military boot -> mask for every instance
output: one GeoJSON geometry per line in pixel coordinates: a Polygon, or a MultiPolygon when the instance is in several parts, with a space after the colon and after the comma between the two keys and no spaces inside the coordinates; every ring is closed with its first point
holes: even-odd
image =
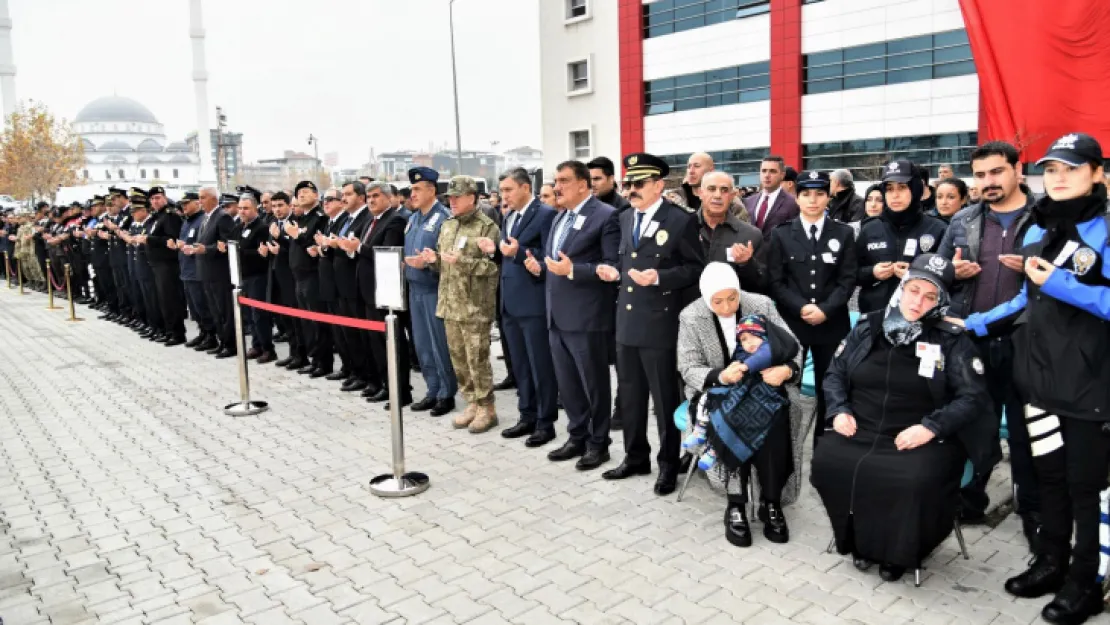
{"type": "Polygon", "coordinates": [[[498,425],[498,420],[495,410],[495,405],[492,403],[478,407],[476,416],[469,425],[469,431],[473,434],[483,433],[498,425]]]}
{"type": "Polygon", "coordinates": [[[453,424],[456,429],[468,428],[475,419],[479,407],[473,403],[468,403],[464,411],[456,416],[453,421],[453,424]]]}

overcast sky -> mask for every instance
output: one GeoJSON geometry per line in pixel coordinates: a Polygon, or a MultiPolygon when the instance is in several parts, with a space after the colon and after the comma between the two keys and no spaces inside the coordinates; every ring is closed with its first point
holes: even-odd
{"type": "MultiPolygon", "coordinates": [[[[455,145],[447,0],[204,0],[209,107],[222,106],[229,119],[229,130],[244,133],[245,160],[280,156],[284,149],[312,151],[305,141],[310,133],[320,138],[320,156],[338,150],[341,165],[354,168],[367,160],[370,150],[427,149],[429,143],[455,145]]],[[[114,92],[143,102],[165,127],[169,141],[180,140],[196,127],[188,0],[9,0],[18,98],[42,101],[57,115],[71,120],[88,101],[114,92]]],[[[540,147],[538,0],[455,0],[455,25],[463,149],[490,149],[493,140],[500,151],[525,144],[540,147]]]]}

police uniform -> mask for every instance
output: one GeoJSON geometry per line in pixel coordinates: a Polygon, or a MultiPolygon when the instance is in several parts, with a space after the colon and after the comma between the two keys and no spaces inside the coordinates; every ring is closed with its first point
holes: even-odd
{"type": "MultiPolygon", "coordinates": [[[[468,427],[471,433],[482,433],[497,425],[498,421],[494,408],[493,384],[490,357],[491,326],[495,313],[499,267],[494,258],[497,254],[487,254],[479,249],[478,240],[485,238],[496,243],[500,238],[500,231],[496,223],[476,206],[470,212],[452,217],[443,224],[437,241],[437,260],[433,267],[440,275],[436,316],[443,320],[451,362],[467,408],[453,420],[456,428],[468,427]],[[453,264],[443,259],[446,254],[458,255],[453,264]]],[[[447,193],[451,198],[470,194],[477,200],[477,183],[468,176],[452,177],[447,193]]]]}
{"type": "MultiPolygon", "coordinates": [[[[159,302],[147,244],[135,243],[133,257],[134,272],[132,279],[137,281],[137,286],[143,302],[143,307],[150,332],[145,332],[139,335],[154,342],[165,342],[168,338],[159,302]]],[[[131,194],[131,204],[137,208],[144,208],[148,215],[140,222],[133,221],[131,229],[132,236],[149,235],[154,224],[154,215],[150,210],[149,197],[145,190],[134,188],[131,194]]]]}
{"type": "MultiPolygon", "coordinates": [[[[118,323],[125,324],[132,324],[136,320],[131,293],[128,262],[129,258],[128,247],[116,232],[128,230],[130,220],[129,211],[122,209],[114,215],[109,214],[105,216],[105,222],[110,221],[116,228],[107,239],[110,274],[118,304],[118,314],[114,320],[118,323]]],[[[106,201],[114,203],[117,196],[126,199],[126,193],[121,189],[111,186],[106,201]]]]}
{"type": "MultiPolygon", "coordinates": [[[[102,212],[90,220],[86,227],[92,230],[88,238],[90,260],[95,274],[93,278],[94,282],[98,307],[102,312],[101,319],[106,319],[119,313],[119,304],[116,293],[110,262],[110,239],[102,238],[102,234],[106,235],[108,231],[105,222],[108,216],[102,212]]],[[[91,200],[90,206],[94,211],[98,208],[103,209],[106,197],[98,195],[91,200]]]]}
{"type": "MultiPolygon", "coordinates": [[[[165,207],[150,215],[148,235],[145,246],[156,290],[156,298],[168,338],[164,342],[168,347],[186,343],[184,319],[185,304],[182,299],[183,286],[181,284],[177,250],[168,248],[166,242],[179,240],[181,233],[182,221],[179,215],[165,207]]],[[[165,194],[165,190],[157,185],[148,191],[148,197],[165,194]]]]}
{"type": "Polygon", "coordinates": [[[921,202],[923,183],[917,175],[917,167],[907,160],[897,160],[884,167],[882,183],[895,182],[908,184],[912,194],[911,205],[902,211],[892,211],[886,203],[884,193],[884,208],[881,217],[863,223],[855,245],[858,259],[859,308],[861,313],[881,310],[887,305],[899,282],[896,274],[885,280],[876,279],[873,272],[876,264],[887,262],[903,262],[910,264],[919,254],[936,252],[948,226],[943,221],[924,214],[921,202]]]}
{"type": "MultiPolygon", "coordinates": [[[[457,380],[450,355],[443,320],[435,316],[438,304],[440,274],[429,267],[418,269],[405,265],[405,278],[408,284],[408,294],[413,326],[413,341],[416,347],[423,377],[429,393],[423,400],[410,405],[412,411],[431,410],[437,417],[454,409],[454,397],[457,391],[457,380]]],[[[426,211],[415,210],[405,226],[405,257],[417,256],[423,249],[435,249],[438,243],[440,230],[450,216],[449,210],[437,201],[426,211]]],[[[424,182],[436,186],[439,174],[431,168],[417,167],[409,170],[408,175],[411,185],[424,182]]]]}
{"type": "MultiPolygon", "coordinates": [[[[620,275],[617,305],[616,332],[617,373],[626,456],[620,466],[603,474],[605,479],[619,479],[650,472],[650,447],[647,436],[649,395],[654,403],[660,446],[657,456],[659,475],[655,488],[656,494],[665,495],[674,490],[679,462],[680,434],[673,421],[673,414],[682,400],[676,379],[678,316],[687,302],[683,292],[696,283],[705,264],[695,216],[660,197],[653,205],[625,211],[620,215],[621,239],[616,268],[620,275]],[[631,278],[629,272],[653,270],[658,273],[657,283],[642,287],[631,278]]],[[[633,154],[625,157],[626,183],[644,182],[651,184],[669,175],[669,167],[662,159],[650,154],[633,154]]]]}
{"type": "MultiPolygon", "coordinates": [[[[825,407],[823,380],[837,346],[850,330],[848,302],[855,288],[857,268],[854,230],[824,214],[816,222],[810,223],[802,216],[775,227],[771,234],[768,253],[769,290],[779,312],[803,348],[803,363],[806,351],[812,355],[818,414],[823,416],[825,407]],[[816,326],[802,320],[802,309],[809,305],[816,305],[827,318],[816,326]]],[[[830,187],[829,175],[825,172],[810,171],[800,174],[797,184],[799,194],[806,189],[822,190],[828,195],[830,187]]],[[[819,426],[814,428],[814,443],[825,429],[819,426]]]]}

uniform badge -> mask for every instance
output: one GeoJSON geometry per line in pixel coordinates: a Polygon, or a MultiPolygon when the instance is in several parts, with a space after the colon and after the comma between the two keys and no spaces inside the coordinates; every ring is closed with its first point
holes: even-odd
{"type": "Polygon", "coordinates": [[[828,243],[829,250],[833,252],[838,252],[840,249],[840,242],[836,239],[830,239],[828,243]]]}
{"type": "Polygon", "coordinates": [[[662,246],[666,243],[669,237],[667,231],[663,230],[659,230],[655,236],[655,240],[657,245],[662,246]]]}
{"type": "Polygon", "coordinates": [[[936,241],[932,235],[926,234],[919,238],[919,244],[921,252],[929,252],[932,248],[936,241]]]}
{"type": "Polygon", "coordinates": [[[972,367],[975,372],[980,376],[984,375],[985,371],[984,365],[980,358],[974,357],[971,362],[972,367]]]}
{"type": "Polygon", "coordinates": [[[628,158],[628,163],[631,167],[636,165],[638,161],[638,157],[636,156],[632,156],[628,158]]]}
{"type": "Polygon", "coordinates": [[[838,346],[836,351],[833,358],[839,357],[846,347],[847,339],[843,339],[838,346]]]}
{"type": "Polygon", "coordinates": [[[419,181],[422,179],[421,174],[417,173],[418,174],[414,174],[414,180],[419,181]]]}
{"type": "Polygon", "coordinates": [[[1082,247],[1075,252],[1072,258],[1074,273],[1079,276],[1086,275],[1094,265],[1097,259],[1096,253],[1090,248],[1086,247],[1082,247]]]}

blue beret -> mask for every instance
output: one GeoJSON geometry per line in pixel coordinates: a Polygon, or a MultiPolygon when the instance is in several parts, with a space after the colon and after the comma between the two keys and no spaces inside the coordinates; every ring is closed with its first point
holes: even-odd
{"type": "Polygon", "coordinates": [[[411,184],[414,184],[418,182],[429,182],[435,185],[438,181],[439,173],[434,169],[426,167],[413,167],[408,172],[408,177],[411,184]]]}

